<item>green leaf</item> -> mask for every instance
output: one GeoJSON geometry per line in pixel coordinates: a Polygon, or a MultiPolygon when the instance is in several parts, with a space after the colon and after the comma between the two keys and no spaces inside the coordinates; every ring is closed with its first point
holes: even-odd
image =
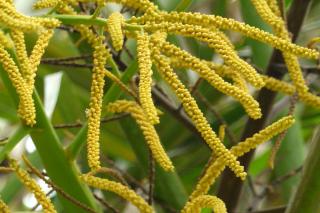
{"type": "Polygon", "coordinates": [[[312,141],[309,150],[308,157],[306,160],[304,165],[302,177],[297,189],[285,213],[315,212],[320,212],[320,201],[319,203],[320,197],[320,157],[319,153],[320,147],[320,132],[318,127],[315,132],[315,136],[312,141]]]}
{"type": "Polygon", "coordinates": [[[10,136],[6,144],[1,148],[0,153],[0,162],[2,162],[5,158],[19,142],[28,134],[29,130],[29,128],[24,126],[20,126],[12,136],[10,136]]]}

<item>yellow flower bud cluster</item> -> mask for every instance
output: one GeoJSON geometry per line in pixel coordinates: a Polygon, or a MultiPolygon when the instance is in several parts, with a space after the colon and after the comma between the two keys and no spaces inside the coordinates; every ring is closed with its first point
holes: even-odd
{"type": "Polygon", "coordinates": [[[29,60],[30,66],[31,66],[30,73],[26,73],[26,80],[29,85],[33,87],[32,88],[33,90],[34,81],[36,74],[37,67],[40,65],[41,59],[44,54],[46,49],[49,44],[49,42],[52,37],[54,33],[54,30],[50,29],[46,30],[44,30],[39,33],[39,37],[36,42],[32,50],[29,60]]]}
{"type": "MultiPolygon", "coordinates": [[[[88,162],[89,165],[92,170],[96,170],[101,167],[100,162],[100,146],[99,142],[100,132],[100,122],[102,102],[104,83],[105,85],[104,77],[106,76],[113,80],[117,84],[128,93],[133,94],[121,81],[121,80],[114,75],[109,71],[105,69],[105,64],[107,59],[111,56],[108,50],[104,44],[105,37],[103,36],[96,37],[96,36],[89,27],[82,25],[78,25],[74,28],[80,32],[82,37],[88,40],[88,43],[93,47],[94,51],[93,55],[94,61],[94,65],[93,72],[92,76],[91,95],[88,113],[88,127],[87,140],[88,162]]],[[[73,8],[69,6],[65,3],[61,3],[57,10],[61,13],[75,15],[77,15],[73,8]]]]}
{"type": "Polygon", "coordinates": [[[108,111],[118,113],[124,112],[128,112],[133,116],[140,127],[152,153],[154,157],[159,164],[164,170],[169,171],[173,171],[174,169],[173,165],[170,159],[167,155],[160,142],[159,136],[158,135],[154,127],[148,118],[144,110],[139,105],[132,101],[120,100],[115,102],[108,105],[108,111]]]}
{"type": "MultiPolygon", "coordinates": [[[[299,63],[298,58],[292,53],[287,51],[283,51],[283,57],[288,69],[289,74],[292,80],[297,92],[300,99],[310,103],[315,103],[313,105],[320,104],[320,98],[308,92],[308,88],[305,82],[299,63]]],[[[288,30],[287,30],[284,22],[281,18],[274,14],[269,6],[265,0],[251,0],[260,16],[269,24],[270,24],[274,31],[276,35],[290,42],[290,38],[288,30]]]]}
{"type": "MultiPolygon", "coordinates": [[[[230,151],[234,156],[239,157],[243,155],[253,149],[260,144],[265,142],[289,128],[294,122],[294,119],[291,115],[286,117],[282,118],[252,136],[252,137],[245,139],[245,141],[239,143],[231,148],[230,151]]],[[[205,173],[201,178],[197,184],[194,190],[190,196],[189,200],[193,200],[199,196],[206,194],[209,190],[210,186],[214,183],[215,180],[225,168],[225,164],[222,158],[218,156],[217,160],[212,163],[207,169],[205,173]]]]}
{"type": "Polygon", "coordinates": [[[151,54],[149,45],[150,41],[149,36],[146,34],[139,34],[137,37],[137,53],[139,69],[140,73],[139,90],[139,98],[141,105],[149,119],[152,124],[156,124],[159,123],[159,118],[157,114],[157,110],[153,103],[151,92],[152,86],[152,67],[151,54]]]}
{"type": "Polygon", "coordinates": [[[4,47],[5,48],[10,48],[12,47],[12,43],[11,42],[7,36],[4,32],[0,30],[0,45],[4,47]]]}
{"type": "Polygon", "coordinates": [[[244,61],[240,59],[233,49],[225,42],[224,38],[221,38],[220,34],[211,31],[202,27],[185,24],[175,23],[161,24],[147,24],[144,28],[149,31],[165,30],[169,33],[178,34],[189,37],[192,37],[206,43],[208,43],[209,47],[213,48],[224,60],[225,64],[237,70],[253,85],[258,88],[261,88],[264,84],[262,80],[255,70],[248,64],[244,61]]]}
{"type": "MultiPolygon", "coordinates": [[[[21,14],[16,11],[11,1],[0,0],[0,23],[7,27],[9,27],[11,36],[14,46],[15,53],[17,57],[18,65],[12,60],[10,55],[4,48],[12,48],[13,45],[9,46],[2,42],[0,46],[1,57],[0,61],[3,67],[8,73],[13,85],[16,89],[20,99],[18,111],[20,117],[24,120],[26,124],[32,126],[36,123],[35,118],[35,109],[32,97],[34,85],[35,72],[40,62],[42,56],[49,41],[53,34],[53,29],[46,30],[45,28],[52,28],[59,25],[59,21],[53,19],[28,17],[21,14]],[[36,43],[33,49],[30,58],[27,53],[23,31],[28,31],[30,30],[36,30],[41,33],[42,33],[36,43]]],[[[3,35],[2,30],[0,34],[3,35]]]]}
{"type": "Polygon", "coordinates": [[[202,195],[187,203],[181,212],[182,213],[196,213],[201,212],[201,209],[204,208],[212,208],[214,212],[221,213],[227,213],[227,210],[225,205],[223,201],[215,196],[203,195],[202,195]]]}
{"type": "Polygon", "coordinates": [[[18,68],[8,52],[0,45],[0,62],[5,71],[7,72],[10,79],[12,83],[15,88],[20,99],[20,109],[18,113],[25,122],[26,124],[31,126],[35,124],[35,108],[34,103],[32,97],[32,93],[30,93],[29,87],[26,83],[21,74],[18,68]]]}
{"type": "Polygon", "coordinates": [[[42,206],[44,213],[56,213],[56,211],[54,207],[49,198],[47,198],[45,193],[44,193],[40,187],[29,175],[26,171],[19,167],[18,163],[15,160],[11,159],[10,162],[10,167],[14,169],[19,179],[27,188],[29,190],[35,195],[35,197],[41,206],[42,206]]]}
{"type": "MultiPolygon", "coordinates": [[[[208,122],[199,108],[196,102],[188,90],[179,79],[177,75],[173,71],[171,67],[167,58],[160,54],[160,49],[158,48],[153,50],[152,57],[157,68],[160,73],[164,79],[170,86],[182,103],[185,110],[208,145],[214,151],[217,156],[224,156],[222,157],[225,161],[225,162],[236,175],[242,179],[244,179],[246,175],[244,169],[236,159],[224,146],[216,135],[212,130],[208,122]]],[[[152,43],[156,46],[156,42],[152,43]]]]}
{"type": "Polygon", "coordinates": [[[105,72],[105,65],[107,57],[109,57],[109,54],[105,47],[104,43],[104,36],[99,36],[101,37],[96,38],[92,44],[94,51],[93,55],[94,59],[93,64],[94,62],[93,75],[92,73],[91,95],[88,116],[88,130],[87,141],[88,157],[89,165],[92,170],[99,169],[100,167],[100,147],[99,143],[100,127],[101,110],[102,104],[103,90],[105,82],[104,80],[105,72]]]}
{"type": "Polygon", "coordinates": [[[60,2],[64,0],[38,0],[33,6],[34,9],[38,9],[49,8],[54,7],[60,3],[60,2]]]}
{"type": "Polygon", "coordinates": [[[193,56],[187,52],[167,42],[161,45],[161,49],[167,56],[176,58],[180,62],[184,63],[184,65],[192,69],[209,82],[213,86],[220,91],[224,93],[237,99],[244,107],[247,112],[251,117],[256,119],[261,117],[261,112],[259,106],[259,104],[255,101],[253,97],[245,91],[238,88],[223,80],[220,76],[215,73],[215,70],[209,68],[207,63],[204,63],[199,59],[193,56]]]}
{"type": "Polygon", "coordinates": [[[124,35],[123,36],[122,26],[124,22],[124,18],[121,13],[117,12],[115,12],[111,14],[107,20],[107,30],[110,35],[112,42],[112,44],[114,48],[116,51],[120,51],[122,49],[123,45],[124,35]]]}
{"type": "Polygon", "coordinates": [[[116,182],[92,176],[93,175],[82,175],[81,178],[86,184],[92,187],[97,188],[103,190],[110,191],[118,195],[126,200],[130,202],[138,208],[141,213],[154,213],[154,211],[152,207],[148,205],[144,199],[138,195],[132,190],[128,188],[128,187],[116,182]]]}
{"type": "Polygon", "coordinates": [[[119,3],[130,8],[144,12],[148,11],[156,11],[158,10],[157,6],[153,4],[153,3],[148,0],[107,0],[107,2],[112,2],[119,3]]]}
{"type": "Polygon", "coordinates": [[[307,58],[314,59],[318,59],[320,55],[318,51],[299,46],[290,42],[287,40],[273,35],[258,28],[249,25],[244,23],[239,22],[233,19],[221,17],[221,16],[201,14],[202,13],[180,12],[176,12],[174,11],[169,13],[162,12],[153,16],[148,15],[137,18],[134,17],[130,19],[132,23],[143,24],[150,23],[159,24],[161,28],[161,24],[176,23],[187,24],[191,25],[200,26],[211,29],[213,27],[223,30],[232,30],[254,39],[268,44],[278,49],[286,52],[290,52],[295,55],[307,58]]]}
{"type": "Polygon", "coordinates": [[[20,30],[25,31],[31,31],[40,29],[45,28],[54,28],[60,25],[60,23],[58,20],[51,18],[47,18],[29,17],[21,14],[17,12],[13,5],[4,0],[0,0],[0,23],[12,29],[20,30]]]}
{"type": "Polygon", "coordinates": [[[9,207],[0,199],[0,213],[10,213],[9,207]]]}

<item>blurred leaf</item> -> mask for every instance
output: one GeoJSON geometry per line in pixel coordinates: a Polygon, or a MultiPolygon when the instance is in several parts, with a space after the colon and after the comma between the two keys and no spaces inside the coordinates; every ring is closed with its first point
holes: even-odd
{"type": "MultiPolygon", "coordinates": [[[[296,169],[302,165],[305,157],[304,142],[302,134],[302,129],[300,120],[297,115],[295,119],[296,120],[295,124],[289,129],[286,136],[282,142],[276,158],[275,161],[275,166],[273,175],[273,179],[280,177],[287,174],[296,169]]],[[[300,179],[299,175],[295,175],[281,184],[282,189],[281,194],[285,202],[287,202],[292,194],[300,179]]]]}

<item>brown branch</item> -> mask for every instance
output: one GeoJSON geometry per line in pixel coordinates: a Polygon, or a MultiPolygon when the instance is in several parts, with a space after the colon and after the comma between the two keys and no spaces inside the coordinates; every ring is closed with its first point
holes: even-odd
{"type": "Polygon", "coordinates": [[[45,58],[41,59],[41,62],[54,62],[52,61],[59,62],[66,62],[75,61],[79,60],[92,59],[93,56],[90,54],[86,54],[88,55],[73,56],[69,57],[57,58],[45,58]]]}
{"type": "MultiPolygon", "coordinates": [[[[31,211],[36,211],[36,209],[41,205],[39,202],[33,207],[32,207],[31,211]]],[[[54,191],[54,189],[51,189],[46,195],[47,197],[51,195],[54,191]]]]}
{"type": "MultiPolygon", "coordinates": [[[[243,183],[240,179],[236,178],[230,170],[226,169],[223,174],[219,189],[218,190],[218,197],[222,199],[226,204],[227,208],[229,212],[235,212],[240,196],[243,183]]],[[[261,109],[263,116],[262,118],[257,120],[249,119],[248,120],[245,126],[245,129],[242,136],[242,140],[253,135],[255,133],[259,131],[263,128],[268,117],[277,93],[263,88],[260,92],[257,99],[260,104],[261,109]]],[[[292,34],[292,41],[294,42],[297,38],[305,16],[308,10],[308,7],[311,1],[312,0],[295,0],[293,2],[288,15],[288,29],[292,34]]],[[[269,76],[274,77],[281,80],[284,74],[278,71],[278,69],[274,69],[273,64],[283,64],[284,62],[283,58],[280,51],[275,50],[270,60],[266,73],[269,76]]],[[[245,168],[247,170],[255,151],[251,151],[239,159],[241,163],[245,168]]]]}
{"type": "Polygon", "coordinates": [[[148,200],[148,204],[152,206],[153,202],[154,189],[155,175],[155,161],[152,154],[151,150],[149,148],[148,152],[149,150],[149,179],[148,177],[149,181],[149,185],[148,200]]]}
{"type": "Polygon", "coordinates": [[[22,157],[24,162],[26,165],[32,172],[34,174],[44,181],[44,182],[52,188],[58,193],[62,196],[70,201],[81,208],[85,209],[87,211],[92,213],[96,213],[96,211],[81,202],[77,200],[73,197],[67,193],[61,188],[45,177],[39,170],[35,168],[27,158],[23,155],[22,157]]]}
{"type": "Polygon", "coordinates": [[[120,213],[119,211],[109,204],[103,199],[99,197],[99,196],[94,193],[93,194],[94,198],[102,204],[105,208],[110,210],[114,213],[120,213]]]}
{"type": "MultiPolygon", "coordinates": [[[[74,128],[81,128],[84,124],[81,122],[74,122],[76,123],[66,124],[57,124],[53,126],[55,129],[59,129],[74,128]]],[[[118,120],[126,117],[130,115],[128,113],[124,113],[124,114],[115,115],[111,117],[107,118],[105,118],[101,119],[101,123],[106,123],[118,120]]]]}

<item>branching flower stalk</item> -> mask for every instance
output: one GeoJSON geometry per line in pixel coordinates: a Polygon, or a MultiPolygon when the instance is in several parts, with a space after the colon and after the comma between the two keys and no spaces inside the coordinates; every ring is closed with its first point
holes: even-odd
{"type": "MultiPolygon", "coordinates": [[[[287,116],[277,121],[244,141],[239,143],[230,149],[231,153],[238,158],[257,146],[269,140],[273,137],[279,134],[289,128],[294,122],[294,118],[291,116],[287,116]]],[[[199,196],[204,195],[209,191],[210,187],[214,182],[217,177],[221,174],[225,167],[225,164],[221,158],[218,158],[208,167],[205,173],[196,185],[195,189],[190,196],[188,200],[193,200],[199,196]]]]}
{"type": "Polygon", "coordinates": [[[14,169],[19,179],[35,196],[38,202],[39,203],[40,203],[45,213],[56,213],[56,211],[54,207],[49,198],[47,198],[45,193],[41,190],[40,186],[32,179],[26,171],[21,168],[15,160],[11,159],[10,162],[10,167],[14,169]]]}

